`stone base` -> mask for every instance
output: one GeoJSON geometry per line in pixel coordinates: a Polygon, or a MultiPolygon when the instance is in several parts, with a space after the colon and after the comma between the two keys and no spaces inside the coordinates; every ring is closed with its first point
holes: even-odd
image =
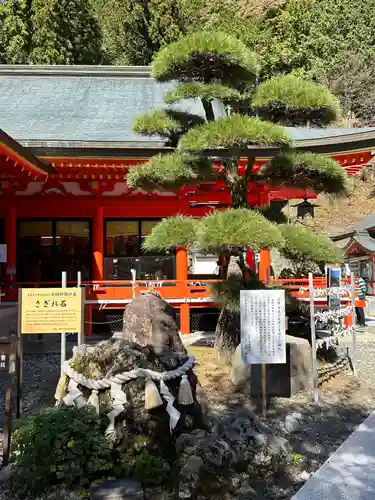
{"type": "MultiPolygon", "coordinates": [[[[273,364],[267,365],[267,397],[283,397],[288,398],[303,390],[307,390],[312,389],[313,383],[312,384],[311,348],[308,340],[295,337],[286,335],[286,364],[273,364]]],[[[257,397],[261,396],[261,365],[251,365],[251,395],[257,397]]]]}
{"type": "Polygon", "coordinates": [[[129,479],[127,480],[108,480],[101,484],[91,488],[90,495],[90,500],[144,500],[144,494],[141,484],[135,480],[129,479]]]}

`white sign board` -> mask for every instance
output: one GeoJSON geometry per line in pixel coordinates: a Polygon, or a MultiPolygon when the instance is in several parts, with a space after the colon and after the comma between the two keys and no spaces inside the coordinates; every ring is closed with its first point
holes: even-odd
{"type": "Polygon", "coordinates": [[[7,261],[7,245],[5,244],[0,244],[0,263],[6,263],[7,261]]]}
{"type": "Polygon", "coordinates": [[[241,344],[242,358],[245,363],[250,365],[255,364],[282,364],[286,363],[285,311],[285,290],[242,290],[240,294],[241,322],[241,344]]]}

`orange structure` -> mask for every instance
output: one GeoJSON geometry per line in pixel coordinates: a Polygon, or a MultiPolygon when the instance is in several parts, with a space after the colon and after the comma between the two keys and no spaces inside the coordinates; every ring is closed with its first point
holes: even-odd
{"type": "MultiPolygon", "coordinates": [[[[223,182],[203,182],[195,186],[186,186],[178,191],[145,193],[131,190],[126,183],[127,169],[148,160],[154,154],[170,151],[161,140],[141,139],[132,132],[131,125],[136,115],[162,105],[165,86],[158,84],[149,77],[149,68],[0,66],[1,106],[0,128],[6,131],[0,133],[0,203],[1,285],[3,301],[16,302],[18,287],[59,285],[62,270],[67,272],[68,284],[76,287],[78,271],[86,288],[87,333],[91,332],[91,323],[101,322],[104,314],[108,316],[124,308],[135,293],[141,293],[152,286],[179,311],[181,332],[190,333],[192,315],[203,310],[212,312],[216,309],[209,293],[209,283],[218,278],[212,271],[198,273],[192,268],[188,251],[182,248],[168,254],[143,254],[142,242],[159,219],[180,213],[201,217],[217,206],[229,206],[230,198],[223,182]]],[[[374,157],[375,132],[370,129],[332,130],[299,129],[291,131],[298,149],[318,152],[332,156],[352,175],[357,172],[374,157]]],[[[270,191],[268,187],[249,184],[248,199],[251,206],[285,203],[290,199],[316,197],[314,193],[285,188],[270,191]]],[[[266,282],[270,277],[269,251],[261,251],[258,275],[266,282]]],[[[255,170],[276,151],[254,148],[257,159],[255,170]]],[[[239,165],[240,172],[245,169],[247,161],[245,154],[239,165]]]]}

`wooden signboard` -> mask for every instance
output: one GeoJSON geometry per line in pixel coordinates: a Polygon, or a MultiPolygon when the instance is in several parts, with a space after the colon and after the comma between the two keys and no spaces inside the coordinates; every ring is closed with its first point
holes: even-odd
{"type": "Polygon", "coordinates": [[[84,326],[83,322],[84,312],[84,288],[38,288],[28,289],[26,288],[21,290],[21,309],[20,326],[21,334],[29,334],[76,333],[80,335],[83,331],[84,326]]]}

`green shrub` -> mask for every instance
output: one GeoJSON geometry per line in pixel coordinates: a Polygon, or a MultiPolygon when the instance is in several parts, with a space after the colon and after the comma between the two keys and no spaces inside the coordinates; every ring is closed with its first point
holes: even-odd
{"type": "Polygon", "coordinates": [[[68,408],[49,408],[19,422],[13,436],[13,458],[17,466],[17,472],[15,480],[15,486],[18,491],[35,493],[58,484],[72,487],[76,485],[85,486],[89,484],[94,480],[107,474],[113,469],[112,447],[104,435],[104,429],[99,418],[93,409],[85,408],[80,410],[68,408]]]}
{"type": "Polygon", "coordinates": [[[146,452],[142,452],[135,458],[134,474],[137,479],[144,484],[148,484],[153,485],[160,484],[166,479],[168,471],[168,467],[166,462],[161,458],[151,455],[146,452]]]}

